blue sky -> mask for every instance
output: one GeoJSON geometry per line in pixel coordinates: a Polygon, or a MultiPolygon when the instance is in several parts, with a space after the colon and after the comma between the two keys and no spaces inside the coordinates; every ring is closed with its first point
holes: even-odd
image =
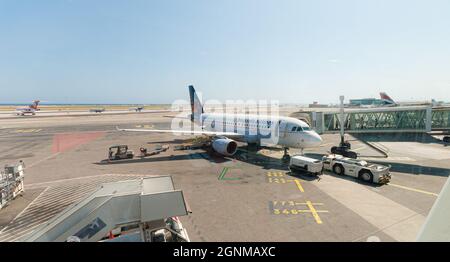
{"type": "Polygon", "coordinates": [[[372,0],[359,1],[245,0],[200,1],[174,0],[157,1],[81,0],[0,0],[0,103],[27,102],[37,98],[55,103],[171,103],[174,99],[188,98],[187,85],[193,83],[206,99],[276,99],[282,102],[299,103],[321,102],[325,103],[338,102],[339,95],[344,94],[347,98],[376,97],[381,90],[398,100],[423,100],[433,98],[450,102],[450,1],[372,0]]]}

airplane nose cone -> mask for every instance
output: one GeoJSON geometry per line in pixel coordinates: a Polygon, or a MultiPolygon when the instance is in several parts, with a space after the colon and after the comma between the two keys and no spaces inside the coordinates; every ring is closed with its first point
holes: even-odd
{"type": "Polygon", "coordinates": [[[316,145],[320,145],[322,142],[323,141],[319,134],[315,133],[317,132],[312,132],[314,133],[312,134],[314,138],[313,138],[316,145]]]}
{"type": "Polygon", "coordinates": [[[314,147],[319,146],[322,142],[322,137],[321,139],[320,135],[313,131],[308,132],[309,135],[305,142],[306,147],[314,147]]]}

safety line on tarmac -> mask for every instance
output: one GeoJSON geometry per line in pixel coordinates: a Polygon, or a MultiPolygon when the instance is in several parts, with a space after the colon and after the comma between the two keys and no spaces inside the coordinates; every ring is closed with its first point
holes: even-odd
{"type": "Polygon", "coordinates": [[[297,179],[294,180],[299,190],[299,191],[303,193],[304,191],[304,190],[299,180],[297,179]]]}
{"type": "Polygon", "coordinates": [[[34,199],[18,214],[11,220],[9,224],[4,226],[0,231],[0,235],[7,227],[8,229],[8,225],[12,223],[26,211],[28,207],[32,205],[40,197],[50,188],[48,187],[47,187],[34,199]]]}
{"type": "Polygon", "coordinates": [[[225,177],[226,173],[232,168],[226,167],[224,167],[218,177],[218,180],[240,180],[240,178],[235,178],[225,177]]]}
{"type": "Polygon", "coordinates": [[[411,191],[425,194],[430,195],[437,197],[439,195],[435,193],[422,190],[409,187],[399,185],[390,183],[386,184],[392,186],[399,188],[400,188],[411,191]]]}
{"type": "Polygon", "coordinates": [[[60,154],[60,152],[56,152],[58,153],[55,153],[46,157],[31,164],[26,167],[29,168],[39,164],[56,156],[60,154]]]}

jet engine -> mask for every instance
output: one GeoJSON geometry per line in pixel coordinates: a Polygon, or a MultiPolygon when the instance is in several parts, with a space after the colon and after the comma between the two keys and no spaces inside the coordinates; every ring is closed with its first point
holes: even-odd
{"type": "Polygon", "coordinates": [[[228,138],[219,138],[212,141],[212,148],[218,153],[227,156],[231,156],[235,154],[237,150],[237,144],[235,141],[228,138]]]}

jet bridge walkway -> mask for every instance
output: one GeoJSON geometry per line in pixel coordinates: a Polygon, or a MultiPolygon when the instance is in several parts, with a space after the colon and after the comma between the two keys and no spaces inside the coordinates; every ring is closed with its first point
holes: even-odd
{"type": "Polygon", "coordinates": [[[138,236],[138,241],[153,241],[159,237],[159,241],[165,241],[167,235],[171,235],[170,240],[189,241],[188,235],[182,227],[180,222],[174,217],[187,215],[188,211],[182,191],[175,190],[170,176],[162,176],[103,184],[99,189],[79,202],[72,205],[46,223],[42,225],[22,240],[29,242],[57,242],[72,241],[89,242],[100,241],[113,230],[124,227],[133,227],[139,231],[133,234],[138,236]],[[160,232],[165,230],[165,234],[160,232]]]}
{"type": "MultiPolygon", "coordinates": [[[[365,108],[360,109],[350,108],[345,108],[345,118],[344,125],[346,133],[376,133],[380,132],[387,133],[403,132],[424,133],[432,131],[450,131],[450,107],[412,106],[406,106],[404,107],[365,108]]],[[[312,126],[319,134],[328,133],[338,133],[340,129],[339,112],[337,111],[310,112],[310,119],[312,119],[312,126]]]]}

